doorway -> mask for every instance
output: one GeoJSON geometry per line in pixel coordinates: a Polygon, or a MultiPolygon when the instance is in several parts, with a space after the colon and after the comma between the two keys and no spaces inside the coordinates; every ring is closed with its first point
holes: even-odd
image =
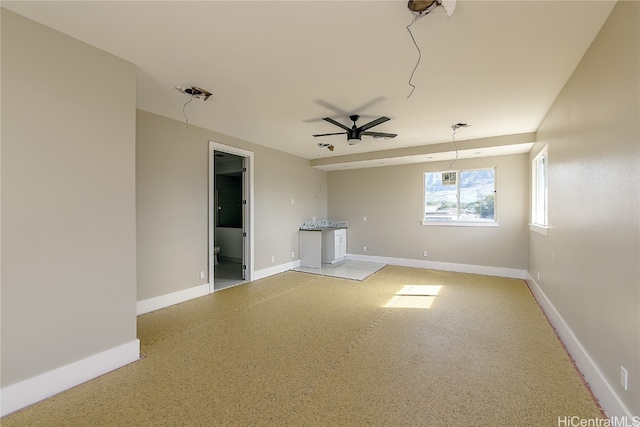
{"type": "Polygon", "coordinates": [[[210,142],[209,159],[210,164],[209,195],[210,200],[209,229],[209,273],[210,293],[249,281],[252,275],[252,241],[251,237],[252,225],[252,153],[237,148],[210,142]]]}

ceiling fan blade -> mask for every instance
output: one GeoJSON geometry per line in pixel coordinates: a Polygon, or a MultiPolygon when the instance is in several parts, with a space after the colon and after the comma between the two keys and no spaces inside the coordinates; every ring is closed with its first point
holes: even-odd
{"type": "Polygon", "coordinates": [[[342,132],[338,133],[334,133],[318,134],[312,136],[314,137],[318,137],[334,135],[341,135],[348,134],[345,132],[342,132]]]}
{"type": "Polygon", "coordinates": [[[362,135],[369,136],[385,138],[394,138],[398,135],[396,134],[389,133],[375,132],[362,132],[362,135]]]}
{"type": "Polygon", "coordinates": [[[361,126],[358,129],[363,131],[380,124],[390,120],[388,117],[383,117],[379,118],[361,126]]]}
{"type": "Polygon", "coordinates": [[[337,126],[348,131],[350,130],[350,128],[343,124],[336,121],[330,118],[324,118],[322,119],[337,126]]]}

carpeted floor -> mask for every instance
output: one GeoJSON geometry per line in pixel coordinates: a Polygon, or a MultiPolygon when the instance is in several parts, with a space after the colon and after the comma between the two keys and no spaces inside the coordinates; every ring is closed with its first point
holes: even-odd
{"type": "Polygon", "coordinates": [[[604,417],[527,287],[525,281],[484,276],[388,266],[361,282],[290,271],[138,317],[138,335],[146,358],[1,419],[1,426],[217,426],[221,425],[364,426],[558,426],[558,417],[575,416],[585,420],[604,417]]]}

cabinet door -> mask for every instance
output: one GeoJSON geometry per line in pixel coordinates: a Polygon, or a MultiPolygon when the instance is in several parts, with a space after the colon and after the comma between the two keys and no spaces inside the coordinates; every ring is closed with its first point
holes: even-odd
{"type": "Polygon", "coordinates": [[[345,257],[346,255],[346,234],[340,234],[336,236],[336,259],[340,259],[345,257]]]}
{"type": "Polygon", "coordinates": [[[328,230],[326,231],[322,231],[322,263],[332,263],[335,258],[336,253],[335,251],[336,247],[335,232],[332,230],[328,230]]]}
{"type": "Polygon", "coordinates": [[[347,234],[345,233],[343,237],[342,249],[341,250],[344,256],[346,257],[347,253],[347,234]]]}
{"type": "Polygon", "coordinates": [[[341,237],[343,236],[335,234],[334,251],[334,258],[335,260],[339,260],[342,257],[340,253],[340,240],[343,238],[341,237]]]}
{"type": "Polygon", "coordinates": [[[304,231],[300,230],[300,252],[301,266],[306,267],[321,268],[322,248],[322,233],[318,231],[304,231]]]}

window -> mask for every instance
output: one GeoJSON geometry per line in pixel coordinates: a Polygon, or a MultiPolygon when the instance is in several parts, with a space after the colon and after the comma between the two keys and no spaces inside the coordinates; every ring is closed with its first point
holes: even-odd
{"type": "Polygon", "coordinates": [[[531,194],[532,196],[531,229],[545,234],[548,226],[548,152],[546,145],[532,161],[532,183],[531,194]]]}
{"type": "Polygon", "coordinates": [[[423,225],[429,225],[497,225],[495,210],[496,203],[495,168],[485,169],[456,171],[430,172],[424,174],[424,212],[423,225]]]}

